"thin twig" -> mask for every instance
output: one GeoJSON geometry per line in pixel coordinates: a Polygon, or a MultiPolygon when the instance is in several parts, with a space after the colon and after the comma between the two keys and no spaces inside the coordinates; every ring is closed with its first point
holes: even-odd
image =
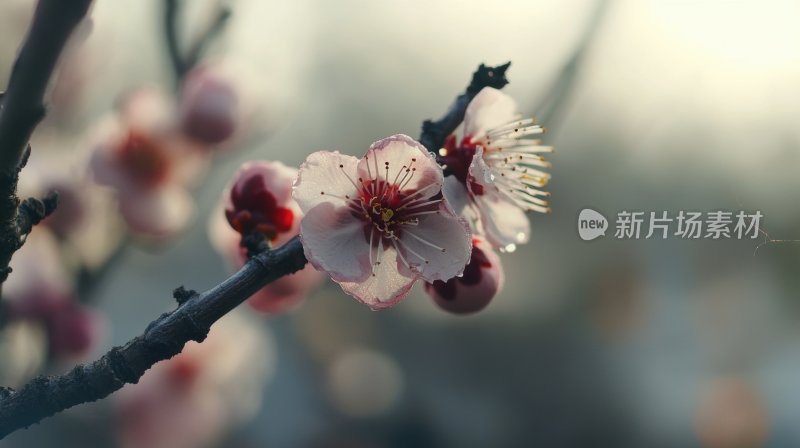
{"type": "Polygon", "coordinates": [[[38,376],[18,391],[7,388],[0,388],[0,439],[18,429],[29,426],[57,413],[79,404],[96,401],[105,397],[129,383],[136,383],[146,371],[156,363],[170,358],[179,353],[187,342],[204,340],[212,324],[271,281],[299,270],[307,263],[299,237],[296,237],[277,249],[259,254],[250,259],[241,270],[213,288],[200,294],[195,294],[182,288],[176,290],[175,295],[180,304],[173,312],[166,313],[150,324],[142,334],[121,347],[114,347],[98,360],[89,364],[79,365],[63,375],[53,376],[38,376]]]}
{"type": "Polygon", "coordinates": [[[0,331],[5,325],[9,319],[9,312],[7,302],[1,298],[0,299],[0,331]]]}
{"type": "Polygon", "coordinates": [[[223,30],[232,12],[228,6],[223,5],[219,5],[212,20],[206,30],[199,35],[196,41],[191,47],[186,56],[186,63],[191,67],[196,65],[204,55],[208,47],[213,41],[223,30]]]}
{"type": "Polygon", "coordinates": [[[188,70],[188,68],[181,53],[180,46],[178,40],[178,28],[179,5],[178,0],[165,0],[164,5],[164,24],[165,38],[168,54],[177,84],[179,84],[188,70]]]}
{"type": "Polygon", "coordinates": [[[178,35],[179,22],[181,13],[181,7],[180,0],[164,0],[164,28],[167,51],[172,67],[176,85],[180,86],[187,73],[200,61],[209,45],[223,30],[232,12],[227,5],[219,5],[213,18],[208,26],[189,47],[185,54],[182,50],[178,35]]]}
{"type": "Polygon", "coordinates": [[[546,91],[544,96],[539,102],[535,115],[538,121],[547,125],[551,130],[572,93],[579,74],[593,41],[608,10],[611,0],[597,0],[595,7],[579,40],[573,52],[556,77],[551,87],[546,91]]]}

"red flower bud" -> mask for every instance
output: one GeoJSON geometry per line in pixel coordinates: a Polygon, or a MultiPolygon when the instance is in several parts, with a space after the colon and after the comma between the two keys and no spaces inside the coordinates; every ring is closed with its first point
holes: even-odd
{"type": "Polygon", "coordinates": [[[230,138],[236,130],[240,117],[239,99],[232,85],[226,80],[206,68],[200,68],[189,74],[184,84],[180,100],[180,118],[181,128],[185,134],[201,143],[212,145],[218,144],[230,138]]]}
{"type": "Polygon", "coordinates": [[[477,312],[485,308],[501,290],[504,282],[504,275],[499,257],[483,239],[474,236],[471,258],[464,271],[463,276],[454,278],[447,281],[437,281],[425,284],[425,291],[440,308],[455,314],[468,314],[477,312]]]}
{"type": "Polygon", "coordinates": [[[272,242],[276,241],[279,236],[296,229],[296,212],[293,208],[294,204],[291,197],[291,186],[295,171],[277,162],[256,161],[244,164],[235,175],[226,202],[225,215],[231,227],[244,236],[254,232],[259,232],[272,242]]]}

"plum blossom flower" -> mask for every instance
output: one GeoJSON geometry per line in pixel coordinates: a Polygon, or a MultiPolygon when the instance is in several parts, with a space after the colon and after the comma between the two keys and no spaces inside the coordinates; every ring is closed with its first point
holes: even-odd
{"type": "Polygon", "coordinates": [[[466,222],[458,217],[441,194],[443,179],[442,170],[423,146],[406,135],[395,135],[373,143],[362,160],[336,152],[322,151],[311,154],[300,168],[294,190],[294,197],[305,214],[300,231],[306,257],[317,269],[326,271],[346,292],[375,310],[391,307],[404,298],[418,279],[427,281],[446,280],[461,274],[470,256],[470,232],[466,222]]]}
{"type": "Polygon", "coordinates": [[[502,290],[504,282],[504,274],[499,256],[483,238],[474,235],[471,257],[465,268],[463,276],[454,278],[447,281],[436,281],[425,284],[425,291],[440,308],[455,314],[468,314],[477,312],[485,308],[498,293],[502,290]]]}
{"type": "Polygon", "coordinates": [[[182,135],[174,130],[172,105],[166,97],[157,90],[143,89],[130,94],[123,102],[117,115],[108,119],[99,126],[95,135],[90,167],[96,182],[114,188],[117,192],[121,213],[133,231],[145,236],[160,238],[171,236],[187,223],[195,207],[188,191],[188,184],[202,172],[207,163],[207,156],[182,135]]]}
{"type": "Polygon", "coordinates": [[[552,166],[539,154],[553,151],[551,146],[540,146],[541,140],[527,137],[544,133],[545,129],[535,123],[533,118],[521,119],[514,100],[497,89],[486,87],[479,92],[468,106],[465,114],[463,136],[459,143],[453,134],[447,140],[438,160],[445,165],[445,172],[455,177],[467,189],[470,206],[475,208],[479,217],[479,227],[491,245],[503,251],[513,251],[517,245],[526,243],[530,236],[530,224],[525,211],[550,212],[545,198],[550,194],[540,189],[549,182],[550,175],[541,169],[552,166]]]}
{"type": "Polygon", "coordinates": [[[27,307],[27,299],[38,291],[44,290],[57,291],[59,296],[65,296],[72,286],[69,275],[62,261],[62,257],[56,237],[47,228],[41,227],[36,229],[27,236],[25,243],[15,254],[10,263],[13,272],[3,284],[3,298],[14,308],[27,307]]]}
{"type": "Polygon", "coordinates": [[[49,337],[49,346],[51,351],[57,358],[67,360],[84,358],[92,350],[103,337],[106,330],[106,320],[98,311],[82,305],[73,298],[62,307],[47,317],[45,321],[49,337]]]}
{"type": "Polygon", "coordinates": [[[73,292],[71,283],[61,261],[61,257],[56,240],[46,228],[38,228],[28,236],[24,246],[17,252],[12,260],[11,265],[15,272],[4,285],[4,292],[8,300],[8,310],[12,320],[32,322],[41,325],[48,339],[50,352],[58,359],[75,359],[87,354],[101,338],[104,331],[104,321],[100,314],[79,303],[73,292]]]}
{"type": "Polygon", "coordinates": [[[82,358],[90,352],[102,338],[105,331],[105,320],[100,313],[79,303],[76,297],[70,293],[44,287],[32,287],[25,296],[16,299],[9,311],[13,320],[36,323],[42,326],[47,336],[49,351],[55,358],[62,360],[73,360],[82,358]]]}
{"type": "Polygon", "coordinates": [[[82,143],[60,132],[51,131],[34,135],[31,145],[37,149],[30,156],[26,169],[26,175],[20,178],[19,186],[20,197],[42,197],[53,190],[59,193],[58,208],[42,222],[42,226],[51,231],[58,239],[62,246],[69,247],[70,261],[87,269],[94,269],[106,261],[120,242],[124,225],[118,213],[114,213],[117,205],[112,191],[93,182],[87,177],[85,153],[75,157],[74,152],[62,150],[74,146],[83,147],[82,143]]]}
{"type": "Polygon", "coordinates": [[[188,342],[182,352],[169,360],[157,364],[147,371],[138,384],[127,385],[114,396],[117,436],[123,448],[189,448],[201,446],[214,446],[227,430],[250,419],[259,408],[264,386],[274,373],[275,343],[263,325],[259,325],[236,311],[227,315],[214,326],[203,343],[188,342]]]}
{"type": "MultiPolygon", "coordinates": [[[[210,239],[219,253],[236,268],[243,266],[247,260],[247,249],[241,245],[243,237],[256,232],[266,238],[273,247],[280,246],[299,233],[302,212],[292,197],[292,184],[298,171],[279,162],[253,161],[244,164],[234,176],[230,186],[225,191],[219,213],[213,213],[209,227],[210,239]]],[[[272,314],[288,311],[294,308],[315,288],[324,280],[324,274],[315,270],[310,264],[293,274],[282,277],[272,282],[253,295],[247,302],[256,310],[272,314]]]]}

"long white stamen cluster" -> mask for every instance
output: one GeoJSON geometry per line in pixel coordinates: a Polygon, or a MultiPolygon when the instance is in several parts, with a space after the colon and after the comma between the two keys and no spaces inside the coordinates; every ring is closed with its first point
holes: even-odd
{"type": "Polygon", "coordinates": [[[540,189],[548,183],[550,175],[539,168],[550,168],[551,164],[538,154],[552,152],[552,146],[542,146],[540,140],[524,137],[546,133],[546,128],[536,124],[534,118],[527,118],[502,125],[487,132],[486,137],[479,143],[484,152],[483,158],[493,175],[494,188],[525,211],[550,212],[547,201],[541,198],[550,196],[550,194],[540,189]]]}

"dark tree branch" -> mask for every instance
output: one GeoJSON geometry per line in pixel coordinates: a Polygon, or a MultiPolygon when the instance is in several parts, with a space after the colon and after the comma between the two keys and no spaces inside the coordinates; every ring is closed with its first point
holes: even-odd
{"type": "Polygon", "coordinates": [[[179,353],[188,341],[203,341],[213,323],[229,312],[263,286],[283,276],[296,272],[307,263],[298,236],[276,249],[259,254],[250,259],[243,268],[222,283],[209,290],[199,294],[179,287],[174,294],[180,304],[173,312],[166,313],[150,324],[142,334],[121,347],[114,347],[98,360],[89,364],[79,365],[63,375],[53,376],[39,376],[18,391],[0,387],[0,439],[20,428],[27,427],[55,414],[78,404],[95,401],[105,397],[129,383],[136,383],[147,370],[157,362],[168,359],[179,353]]]}
{"type": "Polygon", "coordinates": [[[28,142],[35,128],[45,115],[44,94],[61,53],[71,34],[87,14],[91,0],[40,0],[37,4],[32,23],[12,70],[7,89],[0,99],[0,281],[4,281],[10,271],[8,265],[14,252],[22,245],[31,225],[42,219],[46,210],[37,206],[45,204],[27,201],[21,207],[16,192],[19,172],[24,165],[29,153],[28,142]]]}
{"type": "Polygon", "coordinates": [[[168,55],[173,69],[176,85],[180,85],[186,74],[199,62],[208,46],[222,31],[231,15],[231,11],[229,7],[223,5],[219,6],[213,19],[206,30],[200,34],[195,42],[191,45],[189,50],[184,55],[179,41],[178,34],[181,0],[164,0],[164,30],[168,55]]]}
{"type": "Polygon", "coordinates": [[[505,71],[510,67],[511,61],[495,67],[491,67],[481,64],[473,74],[471,81],[465,92],[457,97],[445,115],[436,121],[428,120],[423,121],[420,142],[430,151],[437,155],[439,149],[444,145],[445,140],[459,125],[463,120],[466,109],[469,103],[482,88],[487,87],[501,88],[508,84],[505,71]]]}
{"type": "Polygon", "coordinates": [[[86,15],[91,0],[40,0],[37,5],[33,21],[13,68],[0,111],[0,166],[7,173],[13,173],[19,164],[34,128],[43,117],[45,112],[43,101],[44,94],[59,57],[72,32],[86,15]]]}

